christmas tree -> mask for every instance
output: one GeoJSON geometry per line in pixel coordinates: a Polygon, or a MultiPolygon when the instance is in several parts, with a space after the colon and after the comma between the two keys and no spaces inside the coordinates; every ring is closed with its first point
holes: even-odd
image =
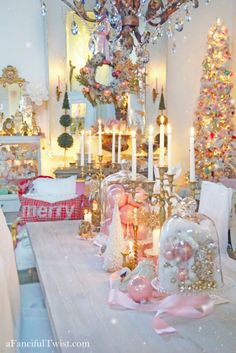
{"type": "Polygon", "coordinates": [[[234,108],[234,104],[230,95],[232,87],[231,78],[232,74],[229,68],[231,57],[230,58],[228,29],[218,20],[211,28],[208,35],[208,45],[207,54],[203,62],[203,74],[201,80],[200,96],[195,114],[195,119],[194,123],[195,131],[195,148],[196,170],[201,179],[209,179],[218,178],[224,175],[231,175],[235,172],[236,158],[236,146],[233,123],[234,108]]]}
{"type": "Polygon", "coordinates": [[[104,260],[103,269],[109,272],[113,272],[120,269],[122,266],[122,256],[121,252],[125,250],[125,245],[122,226],[120,216],[118,205],[116,201],[113,213],[112,222],[110,226],[109,232],[109,236],[107,244],[107,247],[104,256],[104,260]]]}

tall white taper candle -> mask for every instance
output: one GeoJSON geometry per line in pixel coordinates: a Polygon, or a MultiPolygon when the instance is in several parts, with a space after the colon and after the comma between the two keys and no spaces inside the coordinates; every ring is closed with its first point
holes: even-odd
{"type": "Polygon", "coordinates": [[[153,181],[153,128],[151,125],[149,128],[148,146],[148,181],[153,181]]]}
{"type": "Polygon", "coordinates": [[[172,131],[171,126],[169,123],[167,126],[168,142],[168,147],[167,145],[168,151],[168,174],[170,174],[170,176],[173,172],[172,159],[172,131]]]}
{"type": "Polygon", "coordinates": [[[113,128],[112,135],[112,163],[115,163],[115,154],[116,138],[116,130],[117,129],[113,128]]]}
{"type": "Polygon", "coordinates": [[[88,133],[88,163],[91,163],[92,157],[91,149],[92,147],[92,143],[91,130],[89,130],[88,133]]]}
{"type": "Polygon", "coordinates": [[[99,120],[98,123],[98,143],[99,141],[98,146],[98,155],[101,156],[102,154],[102,129],[101,120],[99,120]]]}
{"type": "Polygon", "coordinates": [[[119,132],[118,141],[118,151],[117,162],[120,163],[121,161],[121,136],[122,138],[121,132],[119,132]]]}
{"type": "Polygon", "coordinates": [[[137,167],[136,156],[137,158],[136,153],[136,132],[134,131],[132,131],[132,180],[136,180],[136,171],[137,167]]]}
{"type": "Polygon", "coordinates": [[[164,167],[164,129],[165,131],[164,124],[164,116],[161,116],[160,133],[160,154],[159,165],[160,167],[164,167]]]}
{"type": "Polygon", "coordinates": [[[81,131],[80,142],[80,165],[83,166],[84,166],[84,130],[81,131]]]}

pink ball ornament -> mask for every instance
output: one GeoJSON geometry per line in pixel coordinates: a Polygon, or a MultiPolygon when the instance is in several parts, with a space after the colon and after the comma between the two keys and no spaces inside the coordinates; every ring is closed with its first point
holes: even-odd
{"type": "Polygon", "coordinates": [[[177,273],[177,277],[180,282],[181,280],[181,282],[186,280],[188,277],[188,271],[186,269],[182,268],[180,268],[177,273]]]}
{"type": "Polygon", "coordinates": [[[120,208],[127,204],[127,196],[125,193],[124,189],[122,188],[116,187],[118,188],[114,188],[109,192],[108,197],[108,203],[109,207],[113,208],[115,204],[116,200],[118,203],[118,207],[120,208]]]}
{"type": "Polygon", "coordinates": [[[165,259],[169,261],[173,260],[175,257],[175,253],[173,249],[166,249],[163,254],[165,259]]]}
{"type": "Polygon", "coordinates": [[[177,251],[178,249],[178,254],[180,257],[182,261],[188,261],[193,255],[193,250],[190,244],[186,242],[180,242],[182,243],[178,244],[177,251]]]}
{"type": "Polygon", "coordinates": [[[143,188],[139,187],[136,190],[135,197],[135,201],[134,199],[131,193],[130,195],[129,193],[128,198],[128,203],[133,206],[137,208],[141,206],[145,200],[147,196],[145,190],[143,188]],[[136,201],[138,202],[135,202],[136,201]]]}
{"type": "Polygon", "coordinates": [[[120,208],[121,223],[131,225],[133,224],[134,212],[135,207],[132,206],[127,204],[127,205],[124,206],[120,208]]]}
{"type": "Polygon", "coordinates": [[[136,276],[132,279],[131,279],[128,285],[128,293],[129,297],[135,301],[135,302],[139,303],[143,301],[147,301],[152,298],[152,287],[151,283],[146,277],[142,276],[136,276]]]}

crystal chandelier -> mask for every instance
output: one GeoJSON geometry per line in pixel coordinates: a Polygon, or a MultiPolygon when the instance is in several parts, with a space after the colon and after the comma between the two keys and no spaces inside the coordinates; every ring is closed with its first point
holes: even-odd
{"type": "MultiPolygon", "coordinates": [[[[173,37],[175,32],[181,32],[184,27],[184,20],[188,22],[191,20],[191,9],[200,7],[200,0],[97,0],[93,1],[77,0],[60,0],[65,4],[86,23],[95,23],[95,28],[91,35],[90,47],[94,49],[97,36],[104,32],[111,52],[120,46],[124,50],[124,55],[129,56],[135,47],[137,56],[143,55],[143,51],[147,43],[157,43],[159,38],[165,34],[169,37],[173,37]],[[93,3],[89,10],[87,7],[93,3]]],[[[75,20],[71,27],[76,28],[75,20]]],[[[202,0],[207,4],[211,1],[209,0],[202,0]]],[[[77,31],[74,30],[71,32],[76,35],[77,31]]]]}

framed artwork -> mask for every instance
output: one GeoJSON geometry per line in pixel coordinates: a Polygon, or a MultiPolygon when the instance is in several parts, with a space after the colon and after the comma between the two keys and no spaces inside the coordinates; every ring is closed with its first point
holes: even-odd
{"type": "Polygon", "coordinates": [[[69,98],[71,110],[70,114],[71,114],[72,119],[71,130],[71,134],[75,134],[84,129],[88,129],[93,125],[96,120],[96,112],[94,108],[80,92],[69,92],[69,98]]]}
{"type": "Polygon", "coordinates": [[[71,104],[71,111],[72,123],[70,127],[70,133],[73,135],[80,132],[80,131],[85,129],[85,125],[86,107],[87,109],[86,104],[85,102],[78,102],[80,103],[75,103],[71,104]]]}

